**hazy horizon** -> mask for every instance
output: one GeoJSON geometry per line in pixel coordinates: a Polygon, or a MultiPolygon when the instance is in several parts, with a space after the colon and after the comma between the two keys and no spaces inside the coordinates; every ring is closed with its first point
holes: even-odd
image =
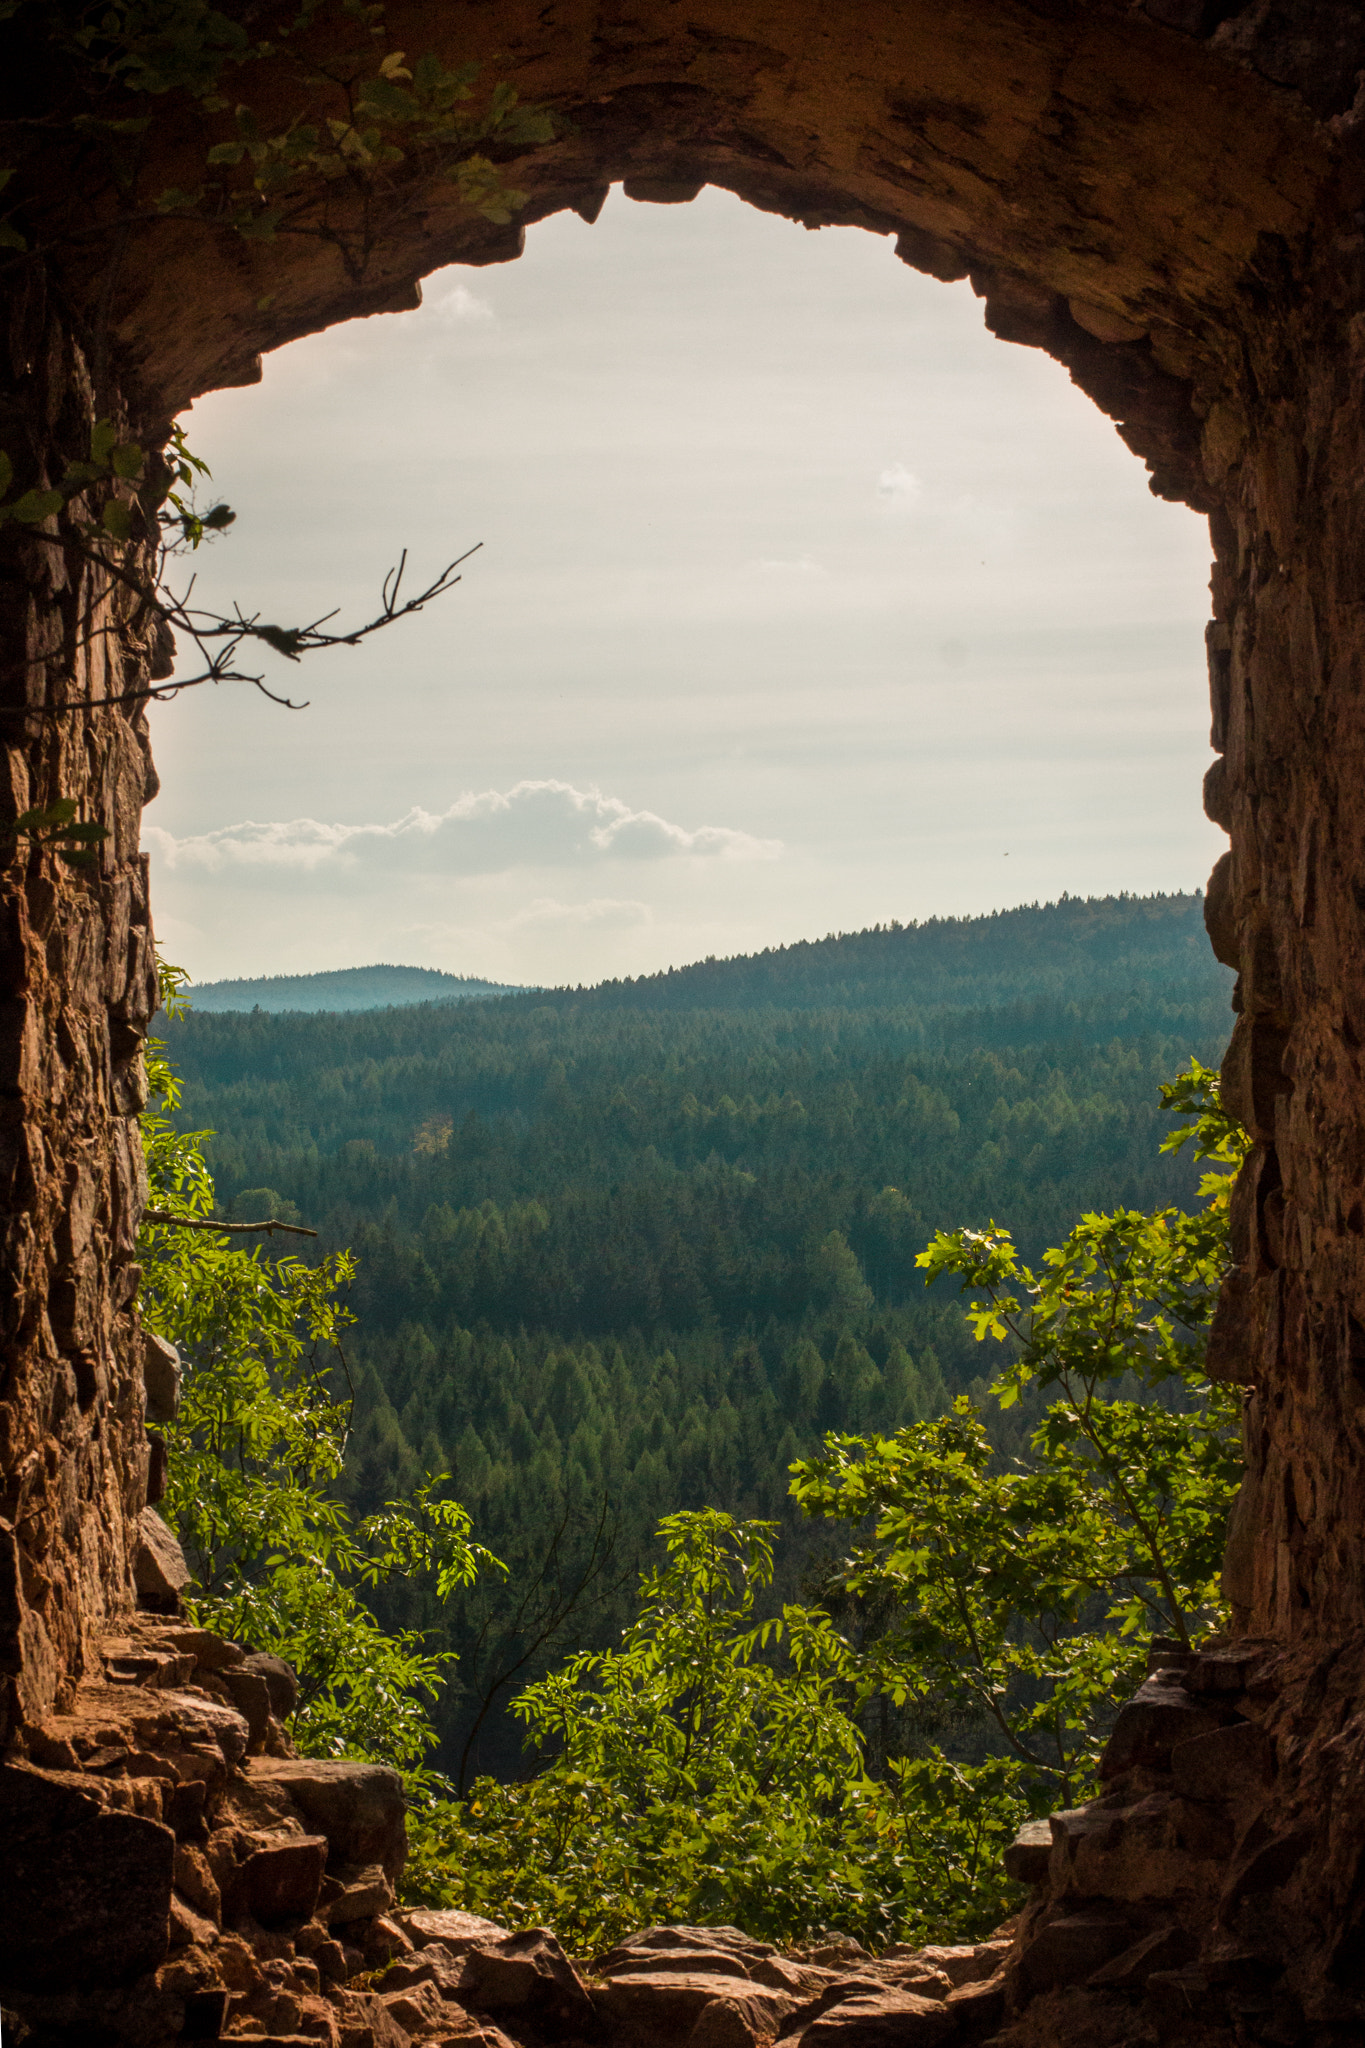
{"type": "Polygon", "coordinates": [[[195,563],[201,599],[293,621],[341,603],[344,620],[369,613],[383,572],[404,545],[419,579],[479,540],[459,590],[389,634],[278,674],[312,709],[290,714],[243,689],[196,692],[151,713],[163,791],[145,820],[159,943],[204,982],[388,958],[507,983],[584,983],[874,925],[1080,895],[1200,888],[1224,842],[1199,809],[1209,727],[1202,644],[1209,554],[1205,522],[1148,494],[1143,468],[1055,362],[989,337],[969,286],[941,286],[896,262],[889,240],[852,229],[805,231],[710,190],[688,207],[635,206],[616,192],[593,229],[569,214],[535,226],[519,263],[435,275],[421,311],[347,324],[268,357],[263,385],[199,401],[185,424],[240,521],[195,563]]]}

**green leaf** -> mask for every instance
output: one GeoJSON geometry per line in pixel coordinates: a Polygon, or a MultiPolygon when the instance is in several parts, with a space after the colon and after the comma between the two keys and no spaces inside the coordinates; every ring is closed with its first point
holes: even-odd
{"type": "Polygon", "coordinates": [[[119,445],[112,453],[111,464],[115,474],[126,481],[141,478],[145,462],[145,452],[137,443],[119,445]]]}
{"type": "Polygon", "coordinates": [[[107,464],[118,442],[118,433],[114,422],[108,418],[102,418],[96,422],[91,431],[91,458],[97,464],[103,466],[107,464]]]}
{"type": "Polygon", "coordinates": [[[24,252],[28,247],[27,239],[8,221],[0,221],[0,248],[7,248],[24,252]]]}
{"type": "Polygon", "coordinates": [[[41,491],[34,489],[25,493],[11,504],[0,509],[9,519],[28,524],[36,524],[60,512],[65,502],[60,490],[41,491]]]}
{"type": "Polygon", "coordinates": [[[0,495],[8,490],[13,478],[13,467],[11,459],[5,451],[0,450],[0,495]]]}
{"type": "Polygon", "coordinates": [[[206,153],[206,161],[211,165],[235,165],[241,162],[247,150],[243,141],[229,141],[213,145],[206,153]]]}
{"type": "Polygon", "coordinates": [[[118,541],[128,541],[131,533],[131,508],[119,499],[110,499],[103,509],[101,517],[101,524],[105,531],[118,541]]]}

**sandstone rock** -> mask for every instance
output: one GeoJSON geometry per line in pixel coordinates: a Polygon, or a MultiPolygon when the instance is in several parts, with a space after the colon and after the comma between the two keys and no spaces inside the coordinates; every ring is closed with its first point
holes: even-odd
{"type": "Polygon", "coordinates": [[[449,1909],[404,1908],[396,1912],[393,1917],[419,1949],[434,1943],[440,1944],[454,1954],[462,1954],[469,1948],[504,1939],[510,1930],[479,1916],[449,1909]]]}
{"type": "Polygon", "coordinates": [[[1080,1912],[1048,1921],[1022,1949],[1021,1974],[1030,1990],[1039,1991],[1081,1982],[1131,1944],[1133,1929],[1113,1916],[1080,1912]]]}
{"type": "Polygon", "coordinates": [[[383,1866],[375,1863],[357,1871],[345,1867],[329,1872],[329,1883],[336,1882],[340,1889],[327,1897],[320,1910],[329,1925],[335,1927],[387,1915],[394,1904],[394,1892],[383,1866]]]}
{"type": "MultiPolygon", "coordinates": [[[[638,1973],[704,1974],[735,1977],[749,1981],[752,1974],[738,1955],[720,1950],[660,1947],[656,1949],[619,1948],[594,1965],[594,1973],[606,1977],[638,1973]]],[[[760,1963],[771,1965],[772,1958],[761,1958],[760,1963]]]]}
{"type": "MultiPolygon", "coordinates": [[[[943,1946],[927,1945],[911,1952],[903,1960],[917,1963],[942,1972],[953,1987],[981,1981],[991,1977],[1010,1952],[1011,1943],[1007,1938],[978,1944],[943,1946]]],[[[888,1950],[883,1960],[892,1960],[892,1952],[888,1950]]]]}
{"type": "Polygon", "coordinates": [[[228,1667],[216,1675],[216,1683],[221,1686],[230,1698],[232,1705],[248,1724],[248,1750],[258,1753],[264,1743],[271,1715],[270,1695],[263,1678],[245,1664],[228,1667]]]}
{"type": "Polygon", "coordinates": [[[869,1961],[860,1972],[835,1978],[824,1986],[814,1997],[794,2006],[780,2024],[779,2033],[783,2038],[796,2033],[839,2003],[855,1997],[878,1995],[888,1987],[887,1974],[884,1968],[869,1961]]]}
{"type": "Polygon", "coordinates": [[[281,1723],[286,1722],[294,1712],[299,1690],[297,1674],[284,1659],[262,1652],[254,1652],[244,1658],[244,1668],[264,1682],[270,1702],[270,1710],[281,1723]]]}
{"type": "Polygon", "coordinates": [[[612,2030],[648,2039],[676,2042],[688,2041],[707,2014],[707,2048],[751,2048],[753,2043],[775,2037],[782,2022],[795,2004],[788,1994],[729,1976],[628,1973],[593,1988],[592,2004],[612,2030]]]}
{"type": "Polygon", "coordinates": [[[397,1958],[412,1952],[412,1943],[401,1928],[388,1916],[378,1916],[373,1919],[349,1923],[344,1930],[346,1944],[358,1944],[368,1969],[382,1968],[397,1958]]]}
{"type": "Polygon", "coordinates": [[[1049,1820],[1031,1820],[1022,1825],[1013,1841],[1004,1851],[1003,1861],[1006,1874],[1015,1882],[1031,1886],[1042,1885],[1047,1879],[1053,1836],[1049,1820]]]}
{"type": "Polygon", "coordinates": [[[174,1421],[179,1411],[181,1379],[181,1361],[176,1347],[148,1331],[143,1332],[144,1361],[143,1374],[146,1400],[145,1419],[152,1424],[167,1424],[174,1421]]]}
{"type": "Polygon", "coordinates": [[[1267,1658],[1267,1644],[1252,1643],[1245,1645],[1233,1645],[1213,1651],[1203,1650],[1192,1659],[1183,1681],[1187,1689],[1195,1694],[1212,1694],[1226,1697],[1240,1695],[1254,1679],[1267,1658]]]}
{"type": "Polygon", "coordinates": [[[867,1957],[867,1952],[857,1940],[848,1935],[836,1935],[827,1938],[819,1944],[805,1951],[803,1959],[822,1967],[847,1968],[867,1957]]]}
{"type": "Polygon", "coordinates": [[[1107,1781],[1138,1765],[1150,1769],[1167,1769],[1173,1744],[1218,1728],[1221,1718],[1217,1711],[1204,1705],[1182,1687],[1148,1679],[1121,1708],[1100,1764],[1100,1777],[1107,1781]]]}
{"type": "Polygon", "coordinates": [[[540,2029],[578,2036],[597,2032],[595,2005],[554,1936],[543,1929],[506,1935],[498,1942],[468,1950],[460,1980],[459,1994],[462,2002],[495,2018],[529,2022],[540,2029]]]}
{"type": "Polygon", "coordinates": [[[1142,1988],[1153,1973],[1181,1968],[1191,1960],[1195,1944],[1189,1934],[1179,1926],[1165,1926],[1155,1930],[1115,1956],[1092,1973],[1089,1981],[1094,1987],[1128,1990],[1142,1988]]]}
{"type": "Polygon", "coordinates": [[[216,1943],[219,1929],[214,1922],[199,1914],[178,1892],[172,1890],[169,1945],[172,1950],[196,1944],[207,1946],[216,1943]]]}
{"type": "Polygon", "coordinates": [[[458,1995],[464,1969],[465,1957],[454,1953],[444,1944],[431,1944],[395,1961],[383,1975],[381,1986],[386,1992],[424,1983],[432,1983],[444,1998],[453,1999],[458,1995]]]}
{"type": "Polygon", "coordinates": [[[286,1922],[309,1920],[315,1909],[328,1851],[326,1839],[319,1835],[292,1835],[261,1843],[237,1872],[228,1910],[234,1917],[245,1910],[267,1929],[286,1922]]]}
{"type": "Polygon", "coordinates": [[[360,1866],[381,1863],[392,1883],[398,1882],[406,1852],[402,1783],[396,1772],[376,1764],[333,1760],[254,1758],[248,1766],[251,1782],[284,1790],[315,1830],[326,1837],[336,1863],[360,1866]]]}
{"type": "Polygon", "coordinates": [[[389,2016],[415,2038],[440,2024],[445,2010],[441,1995],[435,1984],[429,1981],[422,1981],[390,1991],[380,1985],[379,1992],[382,2005],[389,2016]]]}
{"type": "Polygon", "coordinates": [[[914,2048],[949,2040],[956,2028],[944,2004],[907,1991],[882,1989],[840,2001],[789,2038],[793,2048],[914,2048]]]}
{"type": "Polygon", "coordinates": [[[346,1993],[339,2016],[340,2048],[409,2048],[411,2038],[386,2009],[376,1993],[346,1993]]]}
{"type": "Polygon", "coordinates": [[[143,1508],[139,1523],[139,1538],[134,1560],[134,1578],[140,1605],[156,1613],[175,1614],[179,1612],[181,1596],[192,1580],[180,1545],[169,1527],[152,1507],[143,1508]]]}
{"type": "Polygon", "coordinates": [[[215,1923],[221,1920],[221,1894],[212,1871],[201,1850],[189,1843],[177,1841],[174,1860],[174,1882],[176,1888],[196,1910],[215,1923]]]}
{"type": "Polygon", "coordinates": [[[160,1697],[164,1703],[164,1713],[133,1721],[134,1728],[150,1746],[169,1742],[178,1735],[185,1750],[196,1749],[201,1753],[212,1745],[231,1769],[245,1761],[249,1745],[249,1728],[244,1718],[233,1709],[200,1694],[167,1692],[160,1697]]]}
{"type": "Polygon", "coordinates": [[[1171,1755],[1172,1782],[1177,1790],[1194,1799],[1232,1802],[1256,1797],[1272,1778],[1274,1770],[1274,1751],[1263,1729],[1254,1722],[1243,1722],[1191,1737],[1172,1746],[1171,1755]]]}
{"type": "Polygon", "coordinates": [[[945,2002],[945,2009],[954,2029],[953,2039],[965,2042],[976,2042],[993,2033],[1005,2016],[1006,2006],[1006,1985],[1002,1975],[985,1980],[966,1983],[951,1990],[945,2002]]]}

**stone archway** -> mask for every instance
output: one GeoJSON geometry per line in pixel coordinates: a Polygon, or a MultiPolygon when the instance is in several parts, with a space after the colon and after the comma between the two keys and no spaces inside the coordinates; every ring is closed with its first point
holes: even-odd
{"type": "MultiPolygon", "coordinates": [[[[1211,1368],[1245,1388],[1248,1477],[1231,1529],[1227,1586],[1246,1636],[1284,1644],[1284,1714],[1307,1714],[1308,1762],[1264,1806],[1235,1897],[1288,1900],[1317,1927],[1305,1971],[1347,1982],[1365,1800],[1339,1801],[1331,1841],[1306,1833],[1302,1802],[1330,1803],[1365,1747],[1357,1735],[1332,1760],[1316,1741],[1332,1666],[1341,1728],[1353,1698],[1341,1647],[1365,1628],[1365,826],[1359,569],[1365,538],[1365,155],[1354,109],[1365,40],[1358,9],[1321,0],[1233,7],[1220,0],[847,0],[835,9],[817,0],[392,0],[385,36],[394,48],[483,61],[560,117],[560,138],[516,161],[525,223],[570,206],[591,220],[614,180],[641,201],[684,202],[708,181],[812,226],[839,222],[893,235],[906,262],[943,279],[971,276],[995,334],[1054,354],[1149,467],[1154,490],[1210,515],[1214,557],[1209,653],[1214,748],[1205,805],[1232,840],[1209,885],[1213,948],[1241,973],[1225,1088],[1257,1143],[1235,1203],[1236,1270],[1216,1325],[1211,1368]]],[[[10,539],[0,592],[10,813],[72,794],[112,828],[95,881],[16,860],[3,882],[6,1355],[0,1387],[0,1670],[3,1738],[18,1745],[82,1676],[94,1623],[131,1605],[135,1531],[148,1484],[136,1294],[138,1048],[151,1010],[149,915],[136,831],[151,764],[137,712],[68,708],[155,663],[119,592],[58,545],[10,539]]],[[[469,218],[447,183],[397,177],[369,265],[351,276],[322,242],[254,243],[163,220],[122,229],[116,271],[73,246],[13,267],[0,413],[35,482],[83,451],[94,411],[117,412],[149,443],[194,394],[255,377],[258,352],[347,317],[413,305],[421,276],[442,265],[514,259],[523,231],[469,218]]],[[[169,105],[150,142],[172,185],[203,152],[198,113],[169,105]]],[[[284,64],[260,66],[258,105],[287,116],[291,80],[284,64]]],[[[46,171],[54,199],[71,166],[55,151],[46,171]]],[[[326,56],[327,14],[310,34],[326,56]]]]}

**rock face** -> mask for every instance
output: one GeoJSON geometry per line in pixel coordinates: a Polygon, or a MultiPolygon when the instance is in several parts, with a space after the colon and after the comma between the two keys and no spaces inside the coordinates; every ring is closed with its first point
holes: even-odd
{"type": "MultiPolygon", "coordinates": [[[[1205,807],[1231,838],[1206,898],[1211,944],[1240,974],[1224,1087],[1257,1144],[1235,1196],[1236,1260],[1211,1343],[1211,1370],[1244,1389],[1247,1476],[1229,1532],[1225,1583],[1243,1636],[1277,1645],[1274,1708],[1248,1715],[1235,1657],[1204,1690],[1166,1681],[1128,1712],[1111,1755],[1111,1792],[1091,1816],[1060,1817],[1047,1882],[1064,1883],[1017,1980],[1065,2038],[1067,1999],[1130,2001],[1147,1965],[1148,2030],[1183,2026],[1236,1979],[1246,2038],[1295,2039],[1281,1996],[1330,2032],[1334,1998],[1355,1996],[1355,1862],[1365,1830],[1348,1675],[1365,1634],[1365,752],[1359,571],[1365,542],[1365,122],[1357,105],[1365,27],[1345,0],[1219,5],[1193,0],[845,0],[643,0],[548,11],[534,0],[391,0],[393,47],[483,64],[562,116],[559,139],[515,162],[527,223],[569,206],[591,220],[612,179],[644,203],[684,201],[709,180],[810,226],[842,221],[892,236],[904,261],[943,279],[970,276],[994,333],[1054,355],[1149,467],[1153,489],[1209,514],[1214,558],[1208,649],[1214,749],[1205,807]],[[1269,1991],[1253,1988],[1261,1954],[1279,1959],[1290,1903],[1311,1899],[1319,1920],[1269,1991]],[[1216,1957],[1193,1902],[1213,1900],[1252,1961],[1216,1957]],[[1263,1835],[1226,1798],[1272,1767],[1263,1835]]],[[[165,663],[150,617],[54,517],[40,530],[0,528],[0,686],[7,818],[70,796],[108,832],[89,870],[12,839],[0,880],[0,1218],[0,1740],[19,1771],[73,1769],[40,1753],[47,1729],[103,1678],[98,1638],[143,1600],[174,1609],[174,1558],[154,1577],[145,1512],[162,1481],[143,1423],[175,1400],[164,1357],[147,1363],[137,1312],[141,1047],[155,995],[140,807],[156,790],[139,703],[122,699],[165,663]]],[[[24,172],[34,217],[81,230],[3,268],[0,435],[21,487],[46,485],[86,453],[97,416],[154,445],[191,395],[255,377],[259,351],[342,318],[415,304],[420,277],[441,264],[514,258],[522,232],[470,217],[420,153],[390,178],[367,263],[348,268],[324,238],[248,242],[185,222],[147,221],[117,233],[44,128],[46,78],[26,79],[24,172]]],[[[207,1757],[266,1740],[275,1702],[269,1674],[239,1664],[214,1677],[216,1727],[161,1686],[157,1737],[207,1757]]],[[[167,104],[148,138],[149,177],[180,186],[203,160],[202,116],[167,104]]],[[[183,1834],[153,1806],[211,1803],[208,1775],[151,1798],[69,1810],[69,1843],[121,1815],[183,1834]]],[[[285,58],[252,71],[260,116],[289,124],[298,73],[285,58]]],[[[357,1846],[320,1881],[356,1903],[393,1859],[357,1846]]],[[[160,1835],[119,1833],[131,1896],[152,1877],[160,1835]]],[[[318,66],[352,29],[324,7],[306,37],[318,66]]],[[[308,2032],[295,1961],[269,2024],[308,2032]]],[[[107,1953],[101,1889],[92,1877],[82,1907],[93,1953],[107,1953]]],[[[335,1857],[328,1822],[262,1784],[335,1857]]],[[[171,1933],[206,1917],[186,1893],[171,1933]]],[[[763,2004],[738,1990],[727,2027],[763,2004]]],[[[356,2027],[397,2026],[373,2001],[356,2027]]]]}

